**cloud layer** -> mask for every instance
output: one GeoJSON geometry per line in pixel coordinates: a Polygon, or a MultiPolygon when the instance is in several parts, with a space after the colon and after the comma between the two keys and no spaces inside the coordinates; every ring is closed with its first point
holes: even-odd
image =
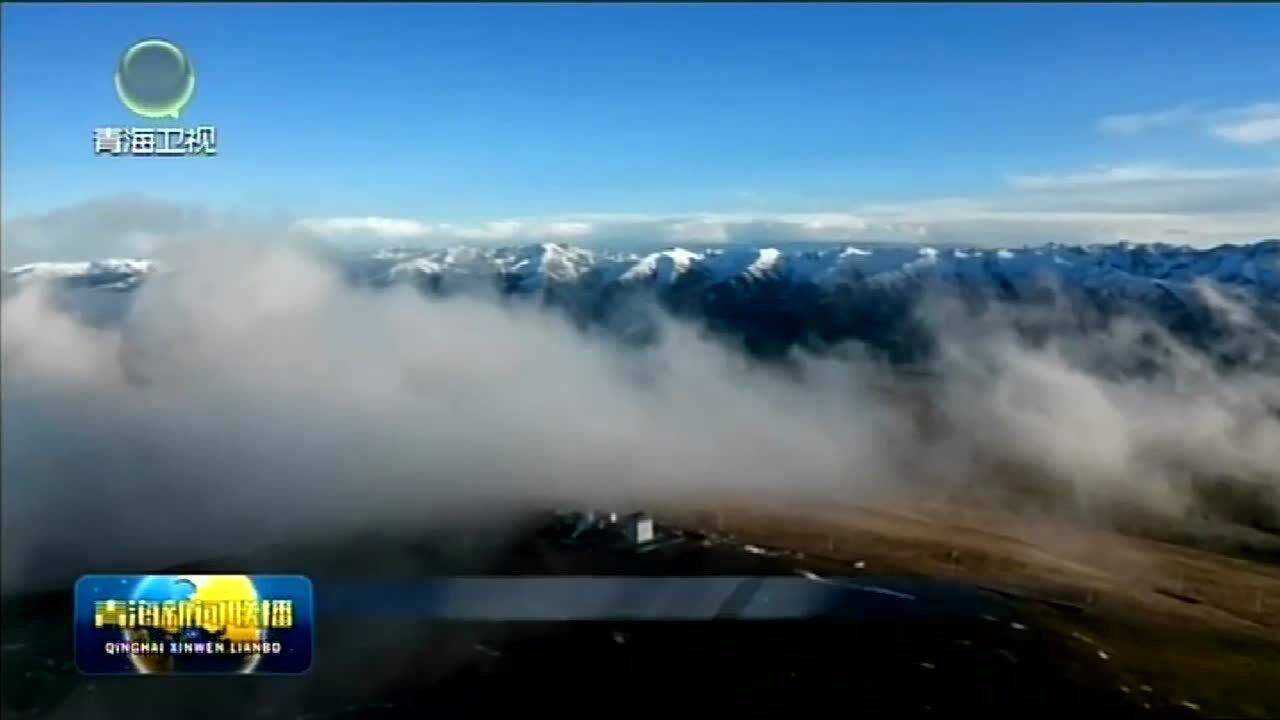
{"type": "Polygon", "coordinates": [[[1213,134],[1226,141],[1244,145],[1258,145],[1280,141],[1280,102],[1258,104],[1234,110],[1223,114],[1212,127],[1213,134]]]}
{"type": "Polygon", "coordinates": [[[760,214],[756,213],[705,213],[674,215],[588,214],[548,218],[515,218],[468,225],[382,217],[305,218],[289,222],[238,219],[149,198],[125,197],[91,202],[44,215],[20,217],[3,223],[5,267],[36,261],[78,261],[115,257],[159,258],[193,242],[215,235],[258,238],[265,242],[366,250],[390,246],[437,247],[465,244],[513,245],[551,241],[587,246],[638,247],[670,245],[771,244],[794,242],[907,242],[984,247],[1017,247],[1047,243],[1163,242],[1204,247],[1227,243],[1247,243],[1280,236],[1280,172],[1268,169],[1184,169],[1129,165],[1062,175],[1026,175],[1010,178],[1017,191],[1000,202],[961,199],[896,205],[866,206],[849,212],[760,214]],[[118,216],[120,221],[101,225],[94,222],[103,215],[118,216]]]}
{"type": "MultiPolygon", "coordinates": [[[[850,351],[826,357],[795,356],[786,367],[758,366],[680,323],[667,323],[657,346],[637,352],[575,330],[552,312],[472,298],[429,301],[405,288],[381,293],[349,288],[323,263],[294,248],[229,241],[193,244],[168,259],[176,270],[138,289],[122,325],[87,324],[38,284],[25,285],[2,304],[4,581],[7,591],[88,571],[191,561],[234,547],[370,528],[422,528],[464,517],[559,503],[640,505],[686,497],[746,496],[858,501],[898,492],[962,492],[997,498],[1030,486],[1043,503],[1099,519],[1124,506],[1175,519],[1197,505],[1190,479],[1211,473],[1273,491],[1280,480],[1280,395],[1273,377],[1242,372],[1228,378],[1152,328],[1122,324],[1099,336],[1070,335],[1033,349],[1017,338],[1018,317],[995,313],[977,321],[942,302],[925,313],[944,350],[931,380],[907,379],[850,351]],[[1107,357],[1159,353],[1164,370],[1142,382],[1097,373],[1107,357]],[[236,282],[227,282],[226,267],[240,267],[236,282]]],[[[1221,298],[1220,309],[1240,325],[1258,325],[1246,312],[1221,298]]]]}
{"type": "Polygon", "coordinates": [[[588,214],[550,218],[511,219],[467,226],[388,218],[308,218],[294,223],[293,232],[340,244],[384,245],[394,243],[427,246],[482,242],[508,244],[549,241],[585,244],[688,244],[882,241],[954,244],[984,247],[1033,245],[1051,242],[1078,244],[1121,241],[1187,244],[1204,247],[1226,243],[1245,243],[1280,236],[1280,167],[1188,168],[1153,164],[1104,166],[1067,174],[1015,175],[1009,178],[1009,192],[987,198],[960,198],[891,205],[866,205],[845,211],[821,213],[696,213],[670,216],[631,214],[588,214]]]}
{"type": "Polygon", "coordinates": [[[1206,109],[1191,103],[1153,111],[1105,116],[1098,121],[1097,127],[1103,134],[1118,135],[1135,135],[1155,130],[1188,126],[1196,127],[1211,137],[1238,145],[1255,146],[1280,141],[1280,102],[1261,102],[1248,105],[1206,109]]]}
{"type": "Polygon", "coordinates": [[[1181,105],[1171,108],[1147,112],[1110,115],[1102,118],[1098,121],[1098,129],[1104,133],[1120,135],[1131,135],[1155,129],[1172,127],[1186,123],[1196,116],[1196,107],[1192,105],[1181,105]]]}

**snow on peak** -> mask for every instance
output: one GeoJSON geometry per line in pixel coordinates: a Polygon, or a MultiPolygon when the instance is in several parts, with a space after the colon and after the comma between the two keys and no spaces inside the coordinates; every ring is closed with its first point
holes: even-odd
{"type": "Polygon", "coordinates": [[[653,277],[657,276],[660,282],[667,283],[688,270],[694,263],[703,259],[704,255],[678,247],[652,253],[640,259],[620,276],[620,280],[627,281],[653,277]]]}
{"type": "Polygon", "coordinates": [[[541,245],[542,254],[539,268],[542,276],[559,281],[570,281],[578,278],[580,274],[591,268],[594,263],[594,255],[591,251],[571,246],[552,243],[545,243],[541,245]]]}
{"type": "Polygon", "coordinates": [[[19,280],[84,278],[96,275],[144,275],[157,269],[153,260],[142,259],[120,258],[110,258],[94,261],[68,262],[37,262],[16,266],[7,270],[7,275],[19,280]]]}
{"type": "Polygon", "coordinates": [[[775,248],[763,248],[759,250],[756,260],[749,265],[744,273],[754,278],[760,278],[774,271],[782,256],[781,252],[775,248]]]}
{"type": "MultiPolygon", "coordinates": [[[[825,286],[867,282],[885,286],[931,278],[970,283],[998,282],[1003,287],[1033,285],[1052,278],[1089,287],[1113,288],[1123,292],[1144,292],[1153,285],[1190,285],[1202,280],[1230,284],[1280,299],[1280,239],[1245,245],[1227,245],[1206,249],[1161,245],[1046,246],[1031,248],[938,248],[913,245],[876,245],[873,250],[842,246],[777,249],[729,245],[694,251],[676,246],[647,254],[587,250],[558,242],[504,248],[463,246],[432,250],[392,249],[367,253],[361,260],[376,261],[362,272],[374,282],[388,282],[413,276],[428,276],[444,284],[500,278],[507,289],[535,290],[547,283],[570,284],[581,282],[589,275],[605,283],[655,279],[660,286],[673,283],[679,276],[694,275],[698,283],[767,283],[776,278],[825,286]]],[[[161,268],[146,259],[114,258],[88,262],[35,262],[10,268],[4,273],[7,280],[58,279],[89,288],[130,289],[161,268]]]]}
{"type": "Polygon", "coordinates": [[[399,263],[392,267],[390,274],[393,278],[403,274],[416,272],[428,275],[438,275],[443,274],[445,268],[443,264],[430,257],[421,257],[415,259],[399,263]]]}

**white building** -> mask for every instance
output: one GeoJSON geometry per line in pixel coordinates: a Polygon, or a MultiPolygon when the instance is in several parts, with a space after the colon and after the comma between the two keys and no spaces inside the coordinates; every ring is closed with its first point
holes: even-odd
{"type": "Polygon", "coordinates": [[[652,517],[644,513],[635,513],[624,518],[623,530],[630,542],[636,544],[651,542],[654,538],[654,526],[652,517]]]}

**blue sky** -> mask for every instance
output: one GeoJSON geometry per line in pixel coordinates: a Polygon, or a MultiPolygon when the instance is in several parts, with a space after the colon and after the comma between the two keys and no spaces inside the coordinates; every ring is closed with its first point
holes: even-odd
{"type": "Polygon", "coordinates": [[[3,9],[3,218],[11,222],[102,198],[132,194],[166,202],[311,219],[313,226],[442,238],[452,228],[522,228],[530,236],[554,226],[572,236],[611,222],[778,223],[807,227],[827,221],[840,232],[981,234],[993,214],[1049,223],[1064,213],[1092,215],[1083,232],[1236,240],[1280,226],[1280,209],[1265,190],[1280,190],[1280,6],[767,5],[118,5],[5,5],[3,9]],[[148,124],[118,103],[111,78],[115,63],[128,44],[147,36],[162,36],[184,47],[195,64],[199,85],[180,123],[217,125],[221,153],[214,159],[108,158],[90,152],[93,127],[148,124]]]}

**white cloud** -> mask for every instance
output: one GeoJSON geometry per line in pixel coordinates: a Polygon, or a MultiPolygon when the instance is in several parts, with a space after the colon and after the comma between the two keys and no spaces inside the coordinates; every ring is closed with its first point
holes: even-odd
{"type": "MultiPolygon", "coordinates": [[[[427,244],[487,241],[511,243],[565,240],[586,244],[615,244],[641,242],[683,244],[880,241],[921,241],[983,245],[1020,245],[1044,242],[1083,243],[1124,240],[1202,245],[1249,242],[1280,236],[1280,167],[1191,168],[1152,164],[1098,167],[1070,173],[1011,176],[1009,191],[984,198],[958,198],[887,205],[864,205],[842,212],[810,213],[691,213],[678,215],[596,214],[500,221],[477,226],[439,225],[421,239],[427,244]],[[493,227],[505,228],[501,233],[486,232],[493,227]]],[[[325,228],[323,220],[306,225],[325,228]]]]}
{"type": "Polygon", "coordinates": [[[388,239],[418,239],[427,237],[434,231],[431,226],[415,220],[370,216],[365,217],[347,217],[309,218],[298,221],[295,226],[303,231],[320,235],[338,235],[367,234],[388,239]]]}
{"type": "Polygon", "coordinates": [[[294,221],[291,230],[309,235],[344,240],[360,239],[375,243],[413,241],[427,242],[440,241],[462,241],[488,243],[512,242],[537,239],[570,240],[589,236],[594,229],[591,223],[578,220],[499,220],[468,224],[444,222],[432,223],[412,219],[372,216],[359,217],[338,217],[306,218],[294,221]]]}
{"type": "Polygon", "coordinates": [[[565,239],[570,239],[586,237],[591,234],[593,227],[590,223],[578,221],[566,221],[564,222],[554,222],[549,224],[542,229],[544,233],[548,238],[565,239]]]}
{"type": "Polygon", "coordinates": [[[1255,145],[1280,141],[1280,102],[1272,101],[1239,106],[1203,110],[1189,104],[1152,112],[1110,115],[1100,119],[1096,125],[1101,132],[1114,135],[1133,135],[1155,129],[1184,125],[1199,126],[1212,137],[1236,144],[1255,145]]]}
{"type": "Polygon", "coordinates": [[[265,242],[317,242],[350,249],[370,249],[390,246],[511,245],[553,241],[583,245],[690,244],[817,242],[916,241],[987,246],[1115,241],[1168,242],[1205,246],[1280,237],[1280,167],[1181,167],[1156,163],[1093,167],[1073,172],[1013,175],[1006,190],[988,196],[911,201],[893,205],[858,205],[822,213],[701,212],[680,214],[592,213],[510,218],[464,223],[371,215],[254,220],[148,198],[124,197],[100,199],[39,215],[17,217],[3,222],[3,264],[7,267],[38,260],[73,261],[111,257],[163,257],[167,251],[214,234],[253,237],[265,242]]]}
{"type": "Polygon", "coordinates": [[[1063,174],[1016,175],[1010,178],[1010,184],[1017,188],[1029,190],[1053,190],[1102,187],[1124,185],[1219,182],[1246,179],[1268,179],[1280,177],[1280,168],[1182,168],[1158,165],[1125,165],[1121,166],[1101,166],[1088,171],[1063,174]]]}
{"type": "Polygon", "coordinates": [[[1251,145],[1280,141],[1280,101],[1270,103],[1260,103],[1223,112],[1219,121],[1212,125],[1210,130],[1213,135],[1226,141],[1238,144],[1251,145]]]}
{"type": "Polygon", "coordinates": [[[1181,105],[1176,107],[1155,111],[1139,113],[1108,115],[1098,121],[1097,126],[1100,131],[1108,134],[1127,135],[1135,134],[1154,129],[1169,127],[1188,122],[1195,117],[1196,110],[1194,105],[1181,105]]]}
{"type": "Polygon", "coordinates": [[[697,219],[686,221],[678,221],[671,224],[670,233],[672,240],[676,242],[688,242],[717,244],[726,242],[729,238],[724,224],[710,219],[697,219]]]}
{"type": "MultiPolygon", "coordinates": [[[[203,559],[251,536],[261,545],[377,528],[385,532],[442,528],[473,509],[491,517],[529,507],[645,505],[741,495],[860,502],[887,490],[970,487],[997,500],[1010,469],[1070,508],[1144,507],[1178,518],[1193,501],[1182,480],[1192,474],[1280,483],[1279,389],[1273,376],[1238,370],[1223,376],[1154,325],[1123,322],[1092,336],[1062,335],[1041,348],[1019,343],[1015,329],[1042,309],[994,309],[976,318],[945,302],[923,307],[920,319],[936,330],[941,350],[933,379],[904,379],[875,362],[796,354],[785,372],[749,363],[691,327],[667,321],[654,348],[626,354],[540,309],[459,298],[427,303],[407,288],[371,294],[347,286],[329,265],[295,249],[242,244],[236,235],[185,248],[168,283],[148,283],[136,293],[124,324],[97,328],[60,308],[39,284],[0,300],[0,350],[4,387],[3,569],[5,587],[58,583],[94,567],[119,567],[122,560],[158,566],[203,559]],[[1159,373],[1135,385],[1097,375],[1091,368],[1136,353],[1166,358],[1159,373]],[[147,523],[119,522],[141,506],[148,508],[147,523]],[[209,518],[190,534],[192,506],[209,518]],[[243,269],[228,283],[226,267],[243,269]],[[165,542],[185,530],[183,543],[165,542]]],[[[1270,330],[1218,297],[1213,310],[1231,314],[1246,339],[1270,330]]],[[[1074,318],[1063,314],[1053,325],[1075,326],[1074,318]]],[[[933,212],[962,212],[958,202],[933,212]]]]}

